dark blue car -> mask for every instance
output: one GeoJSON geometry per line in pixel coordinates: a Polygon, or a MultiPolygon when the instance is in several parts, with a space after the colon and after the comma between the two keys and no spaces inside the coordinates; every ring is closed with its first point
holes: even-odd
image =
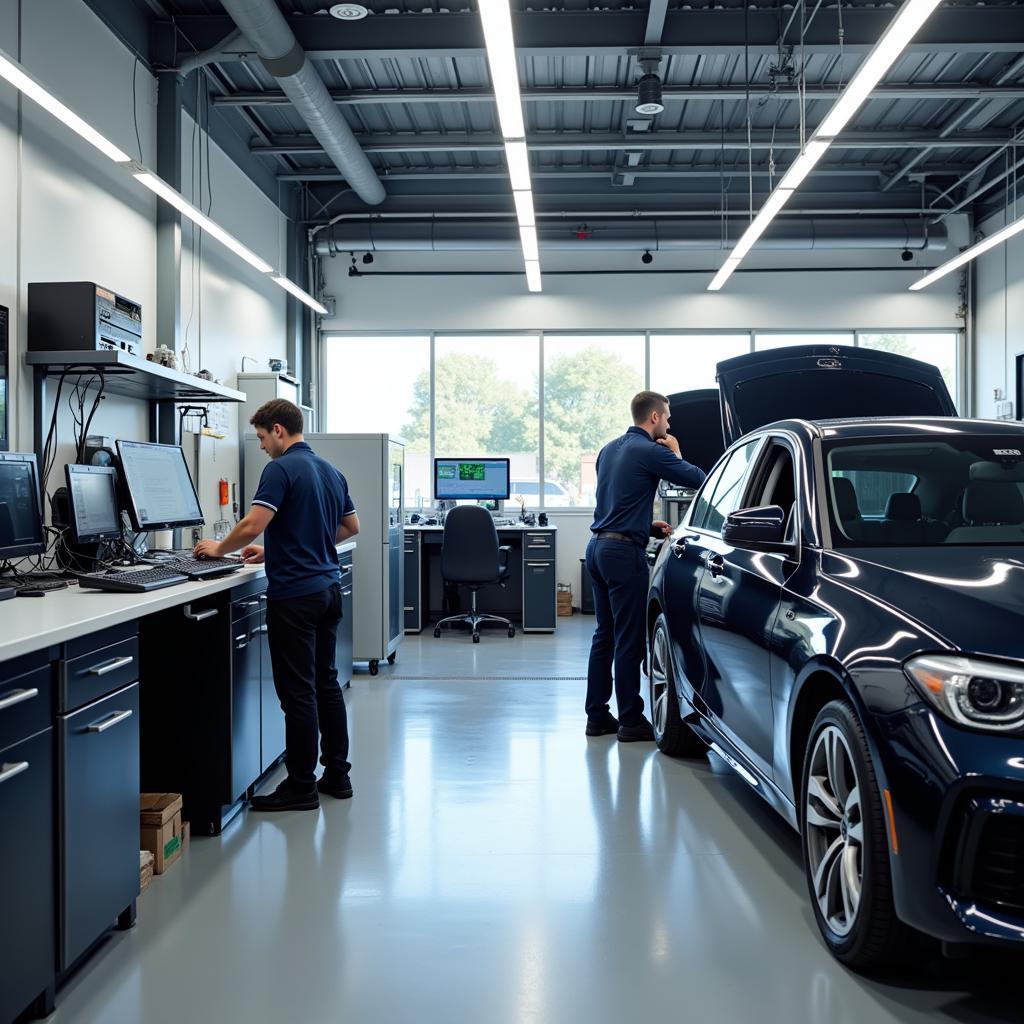
{"type": "MultiPolygon", "coordinates": [[[[856,969],[874,969],[896,960],[916,931],[952,943],[1024,940],[1024,424],[959,419],[938,370],[915,360],[857,349],[805,347],[741,357],[719,364],[719,411],[728,446],[656,561],[649,597],[649,699],[658,745],[667,755],[698,756],[712,748],[801,833],[807,881],[818,926],[833,954],[856,969]]],[[[673,418],[676,433],[702,429],[692,407],[685,423],[673,418]]]]}

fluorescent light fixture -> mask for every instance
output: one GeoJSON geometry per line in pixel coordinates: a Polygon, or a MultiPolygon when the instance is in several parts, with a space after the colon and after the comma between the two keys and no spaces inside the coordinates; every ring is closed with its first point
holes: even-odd
{"type": "Polygon", "coordinates": [[[542,292],[541,275],[539,262],[532,260],[525,260],[525,266],[528,288],[530,292],[537,293],[542,292]]]}
{"type": "Polygon", "coordinates": [[[328,315],[328,310],[310,295],[287,278],[279,275],[273,275],[272,280],[300,301],[321,315],[328,315]]]}
{"type": "Polygon", "coordinates": [[[127,163],[132,159],[67,107],[25,72],[19,64],[0,52],[0,76],[37,104],[42,107],[86,141],[102,152],[113,161],[120,163],[127,163]]]}
{"type": "Polygon", "coordinates": [[[739,258],[729,257],[716,274],[707,288],[708,291],[719,291],[742,261],[739,258]]]}
{"type": "Polygon", "coordinates": [[[777,186],[780,189],[795,190],[804,180],[828,149],[831,144],[830,140],[811,139],[806,145],[803,151],[789,167],[777,186]]]}
{"type": "Polygon", "coordinates": [[[731,257],[738,260],[742,260],[760,237],[777,214],[793,194],[792,190],[777,187],[768,197],[758,213],[743,234],[731,253],[731,257]]]}
{"type": "Polygon", "coordinates": [[[262,273],[270,273],[274,269],[268,263],[254,253],[238,240],[204,214],[164,181],[152,173],[146,171],[132,175],[141,183],[223,244],[250,265],[262,273]]]}
{"type": "Polygon", "coordinates": [[[506,138],[523,138],[525,134],[517,66],[510,11],[508,0],[478,0],[478,7],[483,29],[490,72],[498,110],[498,116],[502,134],[506,138]]]}
{"type": "Polygon", "coordinates": [[[524,258],[527,262],[531,261],[535,262],[539,260],[538,240],[535,226],[520,227],[520,235],[524,258]]]}
{"type": "Polygon", "coordinates": [[[506,141],[505,148],[507,162],[512,188],[514,192],[531,190],[531,184],[526,142],[519,139],[519,141],[506,141]]]}
{"type": "Polygon", "coordinates": [[[924,276],[910,286],[910,290],[918,291],[923,289],[950,273],[966,264],[1024,230],[1024,215],[988,237],[972,246],[924,276]]]}
{"type": "Polygon", "coordinates": [[[532,227],[536,224],[532,192],[529,190],[513,191],[513,196],[515,203],[517,218],[520,227],[532,227]]]}
{"type": "Polygon", "coordinates": [[[940,0],[906,0],[881,38],[852,78],[817,130],[817,135],[831,138],[837,135],[852,118],[933,11],[939,6],[940,0]]]}

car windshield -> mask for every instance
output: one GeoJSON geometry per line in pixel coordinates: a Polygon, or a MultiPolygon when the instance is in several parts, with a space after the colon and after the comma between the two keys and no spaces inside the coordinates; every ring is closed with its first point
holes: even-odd
{"type": "Polygon", "coordinates": [[[953,434],[906,440],[900,438],[834,443],[825,446],[829,510],[834,548],[910,546],[1024,544],[1024,437],[953,434]]]}

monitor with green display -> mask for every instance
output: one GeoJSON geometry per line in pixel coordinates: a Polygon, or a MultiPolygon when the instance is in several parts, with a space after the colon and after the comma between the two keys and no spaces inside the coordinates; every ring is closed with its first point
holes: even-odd
{"type": "Polygon", "coordinates": [[[475,457],[471,458],[435,458],[434,463],[434,497],[438,500],[505,500],[509,499],[510,462],[508,458],[475,457]]]}

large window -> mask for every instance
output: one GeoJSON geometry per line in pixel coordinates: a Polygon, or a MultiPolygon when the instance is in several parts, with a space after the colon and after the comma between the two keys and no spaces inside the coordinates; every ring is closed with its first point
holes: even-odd
{"type": "Polygon", "coordinates": [[[596,484],[596,458],[602,446],[626,430],[630,423],[629,408],[632,397],[645,386],[645,336],[641,334],[625,335],[546,335],[544,345],[544,477],[559,486],[574,504],[588,507],[594,505],[596,484]]]}
{"type": "Polygon", "coordinates": [[[750,352],[750,334],[652,334],[650,338],[650,388],[667,395],[685,391],[716,387],[716,363],[750,352]]]}
{"type": "Polygon", "coordinates": [[[501,456],[510,458],[511,490],[514,494],[533,483],[533,494],[527,498],[527,507],[539,507],[539,335],[437,336],[435,340],[435,429],[434,452],[437,457],[501,456]]]}
{"type": "MultiPolygon", "coordinates": [[[[507,456],[511,461],[511,493],[529,509],[592,508],[596,483],[595,461],[602,446],[630,426],[629,399],[645,387],[668,394],[715,386],[716,363],[752,351],[810,344],[854,345],[911,356],[939,366],[955,400],[959,393],[960,335],[956,332],[686,332],[587,333],[553,332],[393,335],[327,335],[321,351],[322,423],[328,432],[388,432],[407,441],[406,506],[413,509],[432,503],[432,458],[436,456],[507,456]]],[[[879,514],[870,499],[865,514],[879,514]]]]}
{"type": "Polygon", "coordinates": [[[406,505],[416,508],[419,498],[426,506],[431,500],[430,426],[431,417],[430,335],[419,336],[331,336],[325,340],[322,349],[322,388],[324,395],[321,413],[326,433],[386,433],[406,439],[406,505]]]}

